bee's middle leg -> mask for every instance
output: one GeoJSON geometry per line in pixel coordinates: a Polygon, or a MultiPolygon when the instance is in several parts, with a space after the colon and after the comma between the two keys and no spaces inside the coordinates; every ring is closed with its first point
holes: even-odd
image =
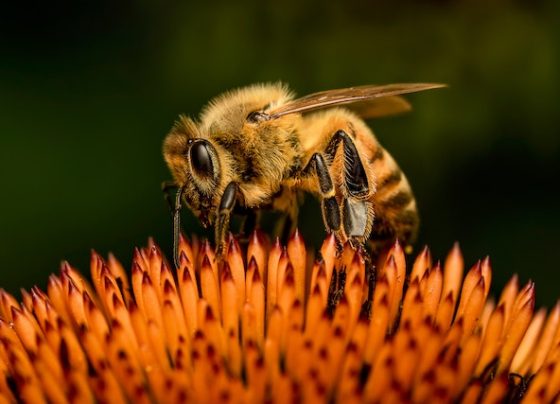
{"type": "Polygon", "coordinates": [[[260,212],[255,209],[245,209],[240,212],[242,219],[239,230],[239,233],[244,236],[248,236],[255,230],[259,227],[260,217],[260,212]]]}
{"type": "Polygon", "coordinates": [[[297,207],[291,209],[287,212],[283,212],[281,218],[277,222],[274,229],[274,234],[278,236],[283,243],[287,243],[290,237],[295,231],[297,227],[297,223],[298,211],[297,207]]]}
{"type": "Polygon", "coordinates": [[[274,235],[280,238],[281,242],[287,242],[289,238],[295,231],[298,223],[299,206],[301,202],[301,195],[291,187],[287,186],[282,186],[280,190],[275,194],[269,206],[271,210],[281,213],[281,217],[276,221],[274,228],[274,235]]]}
{"type": "Polygon", "coordinates": [[[336,199],[334,185],[324,157],[321,153],[314,153],[307,165],[303,170],[303,175],[310,175],[314,171],[318,179],[321,202],[321,207],[324,223],[328,231],[337,234],[341,228],[341,215],[337,200],[336,199]]]}

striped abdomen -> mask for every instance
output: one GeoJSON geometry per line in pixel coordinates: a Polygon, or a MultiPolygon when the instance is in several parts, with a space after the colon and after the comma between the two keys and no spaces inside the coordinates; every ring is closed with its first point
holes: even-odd
{"type": "Polygon", "coordinates": [[[374,206],[375,218],[371,235],[371,239],[381,241],[393,241],[395,237],[407,243],[413,242],[417,235],[419,221],[415,199],[407,179],[393,158],[378,142],[375,146],[371,147],[367,162],[371,165],[376,178],[377,190],[372,199],[374,206]]]}

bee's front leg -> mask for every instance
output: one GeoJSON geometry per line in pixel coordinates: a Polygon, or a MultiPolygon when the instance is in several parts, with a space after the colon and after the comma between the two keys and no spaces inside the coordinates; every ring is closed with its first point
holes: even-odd
{"type": "Polygon", "coordinates": [[[221,198],[216,222],[215,229],[216,257],[217,259],[221,258],[224,250],[226,239],[226,234],[228,233],[231,214],[235,206],[239,190],[238,185],[232,182],[227,185],[221,198]]]}

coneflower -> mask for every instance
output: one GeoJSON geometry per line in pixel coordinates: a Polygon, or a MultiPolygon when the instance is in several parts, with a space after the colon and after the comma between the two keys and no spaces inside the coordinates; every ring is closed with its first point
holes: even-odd
{"type": "Polygon", "coordinates": [[[422,250],[407,273],[404,251],[397,242],[375,267],[367,264],[361,251],[346,247],[338,253],[333,236],[328,237],[313,258],[297,231],[285,246],[269,242],[262,233],[254,232],[245,251],[232,236],[223,260],[217,260],[208,242],[180,240],[180,268],[173,270],[153,241],[145,248],[135,250],[130,277],[112,254],[105,260],[93,251],[91,258],[91,283],[65,262],[59,276],[50,276],[46,293],[35,287],[29,292],[22,291],[22,303],[4,291],[0,292],[0,402],[247,402],[485,402],[549,402],[560,398],[560,306],[533,314],[535,295],[533,282],[521,287],[514,275],[496,302],[488,297],[492,275],[489,258],[478,262],[465,273],[460,247],[454,246],[443,265],[433,263],[428,249],[422,250]]]}

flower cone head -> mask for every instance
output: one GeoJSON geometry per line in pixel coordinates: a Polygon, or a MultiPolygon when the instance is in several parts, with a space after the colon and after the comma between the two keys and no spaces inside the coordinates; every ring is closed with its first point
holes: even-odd
{"type": "Polygon", "coordinates": [[[547,314],[543,309],[534,314],[535,290],[533,282],[521,287],[514,276],[497,301],[488,298],[492,274],[490,262],[487,258],[466,271],[459,247],[455,246],[443,264],[433,262],[426,248],[409,264],[398,242],[374,264],[365,252],[346,246],[339,252],[333,235],[328,237],[314,254],[297,231],[284,247],[277,241],[272,244],[263,233],[255,232],[244,247],[233,236],[219,261],[209,243],[180,238],[180,268],[173,268],[152,240],[147,247],[135,250],[130,276],[114,255],[105,259],[93,252],[90,260],[91,282],[65,262],[59,274],[50,276],[46,293],[36,287],[22,293],[21,303],[5,291],[0,291],[0,402],[60,402],[77,401],[124,402],[300,402],[372,402],[383,401],[426,402],[435,398],[443,402],[553,401],[560,393],[560,304],[547,314]]]}

